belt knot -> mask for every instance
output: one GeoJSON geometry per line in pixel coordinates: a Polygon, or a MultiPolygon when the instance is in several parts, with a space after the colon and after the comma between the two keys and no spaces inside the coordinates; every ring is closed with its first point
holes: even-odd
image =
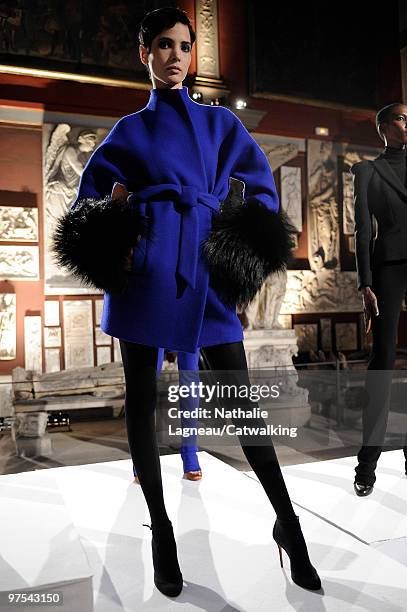
{"type": "Polygon", "coordinates": [[[217,197],[213,194],[199,192],[197,187],[193,186],[176,184],[157,184],[144,187],[130,194],[128,200],[131,203],[160,201],[160,197],[164,200],[174,201],[184,207],[181,218],[180,235],[179,255],[177,263],[177,272],[186,282],[192,289],[196,289],[196,279],[199,245],[199,221],[197,205],[201,204],[215,211],[219,211],[219,202],[217,197]]]}

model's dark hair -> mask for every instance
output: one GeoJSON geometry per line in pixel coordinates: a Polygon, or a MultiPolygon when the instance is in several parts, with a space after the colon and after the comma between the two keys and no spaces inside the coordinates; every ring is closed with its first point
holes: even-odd
{"type": "MultiPolygon", "coordinates": [[[[139,34],[139,42],[150,51],[152,42],[156,36],[160,34],[163,30],[172,28],[178,22],[188,26],[192,46],[196,39],[196,35],[186,12],[182,9],[171,7],[163,7],[149,12],[145,15],[140,25],[139,34]]],[[[150,71],[147,64],[146,67],[150,80],[151,78],[150,71]]]]}
{"type": "Polygon", "coordinates": [[[401,102],[394,102],[382,108],[377,112],[376,117],[376,128],[379,135],[383,141],[383,136],[380,129],[381,124],[388,124],[390,121],[393,109],[404,104],[401,102]]]}

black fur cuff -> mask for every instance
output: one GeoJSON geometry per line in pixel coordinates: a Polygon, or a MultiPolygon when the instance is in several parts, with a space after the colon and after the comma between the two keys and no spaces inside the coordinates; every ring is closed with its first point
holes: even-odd
{"type": "Polygon", "coordinates": [[[127,287],[131,268],[130,249],[137,244],[138,236],[145,235],[147,229],[146,218],[137,213],[125,198],[112,200],[109,195],[102,199],[86,198],[80,200],[59,219],[52,238],[53,242],[52,249],[58,264],[66,268],[86,285],[110,292],[122,292],[127,287]]]}
{"type": "Polygon", "coordinates": [[[275,213],[254,198],[245,201],[237,196],[233,196],[224,202],[219,214],[214,217],[211,232],[204,244],[204,251],[209,265],[211,286],[218,292],[224,303],[244,308],[252,301],[266,279],[272,273],[285,270],[289,261],[293,244],[291,236],[295,231],[288,217],[283,211],[275,213]]]}

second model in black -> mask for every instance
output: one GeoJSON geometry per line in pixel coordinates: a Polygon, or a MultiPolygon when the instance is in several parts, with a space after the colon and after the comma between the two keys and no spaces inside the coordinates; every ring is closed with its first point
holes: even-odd
{"type": "MultiPolygon", "coordinates": [[[[373,344],[368,370],[381,370],[380,374],[373,376],[368,373],[367,382],[368,400],[363,409],[363,443],[358,455],[354,487],[357,496],[365,496],[371,493],[376,479],[375,470],[381,452],[387,425],[390,395],[391,374],[395,361],[398,324],[402,301],[407,289],[407,164],[406,157],[407,135],[407,106],[400,103],[395,103],[382,108],[376,115],[376,127],[386,146],[382,154],[372,161],[364,160],[353,165],[351,169],[354,176],[355,242],[358,288],[363,293],[366,333],[372,330],[373,344]]],[[[407,474],[407,447],[404,445],[405,467],[407,474]]]]}

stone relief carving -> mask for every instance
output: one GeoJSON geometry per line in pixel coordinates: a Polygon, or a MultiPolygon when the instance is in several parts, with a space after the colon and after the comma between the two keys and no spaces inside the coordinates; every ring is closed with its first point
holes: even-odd
{"type": "Polygon", "coordinates": [[[196,5],[197,57],[197,75],[218,79],[220,78],[219,59],[218,32],[217,4],[217,0],[196,0],[195,7],[196,5]]]}
{"type": "Polygon", "coordinates": [[[37,412],[17,413],[15,417],[14,427],[15,437],[40,437],[45,435],[47,426],[48,416],[47,412],[43,411],[44,412],[37,412]]]}
{"type": "Polygon", "coordinates": [[[356,148],[352,145],[344,144],[343,157],[343,162],[346,169],[342,174],[343,202],[343,232],[347,235],[352,235],[354,232],[354,220],[353,181],[352,174],[349,172],[350,168],[353,164],[363,160],[371,160],[376,158],[380,154],[380,149],[363,147],[361,148],[356,148]]]}
{"type": "Polygon", "coordinates": [[[43,145],[44,221],[44,250],[45,294],[98,293],[94,289],[82,287],[78,281],[65,271],[57,266],[50,251],[52,234],[58,218],[66,211],[76,198],[80,177],[85,165],[91,154],[107,133],[106,129],[92,129],[72,127],[64,122],[60,124],[45,124],[43,132],[43,145]]]}
{"type": "Polygon", "coordinates": [[[24,316],[24,336],[25,358],[25,369],[42,373],[42,335],[41,337],[42,325],[41,316],[24,316]]]}
{"type": "Polygon", "coordinates": [[[113,361],[116,362],[121,362],[122,360],[119,341],[118,339],[113,337],[113,361]]]}
{"type": "Polygon", "coordinates": [[[0,206],[0,240],[6,241],[38,242],[38,211],[36,208],[4,206],[0,206]]]}
{"type": "Polygon", "coordinates": [[[258,329],[282,329],[282,326],[278,320],[280,310],[284,300],[287,282],[287,272],[281,272],[269,276],[254,299],[249,305],[245,312],[249,323],[247,330],[258,329]]]}
{"type": "Polygon", "coordinates": [[[11,360],[16,358],[16,295],[13,293],[0,293],[0,360],[11,360]]]}
{"type": "Polygon", "coordinates": [[[104,332],[100,327],[95,327],[94,331],[95,335],[95,343],[97,346],[102,345],[102,346],[111,345],[112,343],[112,337],[104,332]]]}
{"type": "Polygon", "coordinates": [[[321,268],[334,269],[339,268],[339,233],[337,195],[337,151],[333,142],[309,139],[307,148],[309,199],[308,212],[308,230],[309,260],[311,269],[316,270],[321,268]]]}
{"type": "Polygon", "coordinates": [[[98,299],[99,300],[95,300],[94,305],[95,303],[95,325],[100,326],[102,316],[103,306],[103,298],[102,300],[98,299]]]}
{"type": "Polygon", "coordinates": [[[318,349],[318,324],[312,324],[294,324],[294,328],[297,338],[298,344],[298,348],[299,352],[307,352],[312,350],[315,351],[318,349]]]}
{"type": "Polygon", "coordinates": [[[332,350],[332,322],[330,318],[320,318],[321,341],[321,345],[323,351],[328,351],[332,350]]]}
{"type": "Polygon", "coordinates": [[[45,348],[45,373],[60,371],[60,348],[45,348]]]}
{"type": "Polygon", "coordinates": [[[44,346],[48,348],[55,347],[61,347],[61,327],[44,327],[44,346]]]}
{"type": "Polygon", "coordinates": [[[292,329],[292,315],[290,314],[279,314],[278,319],[278,321],[282,329],[292,329]]]}
{"type": "Polygon", "coordinates": [[[266,156],[273,172],[286,163],[297,156],[300,149],[300,145],[299,142],[291,141],[283,141],[279,138],[266,134],[252,132],[251,134],[262,149],[266,156]]]}
{"type": "Polygon", "coordinates": [[[342,143],[342,152],[344,165],[350,168],[353,164],[363,160],[371,160],[377,157],[381,152],[381,148],[371,147],[356,147],[349,143],[342,143]]]}
{"type": "Polygon", "coordinates": [[[294,167],[282,166],[280,170],[281,176],[281,205],[289,217],[291,222],[298,232],[302,232],[302,204],[301,181],[301,167],[294,167]]]}
{"type": "Polygon", "coordinates": [[[336,350],[357,350],[357,324],[355,323],[345,322],[347,323],[336,323],[335,326],[336,350]]]}
{"type": "Polygon", "coordinates": [[[286,294],[281,309],[281,314],[332,312],[359,312],[363,309],[361,296],[357,289],[356,272],[341,272],[337,270],[316,270],[288,270],[286,294]]]}
{"type": "Polygon", "coordinates": [[[108,363],[111,363],[111,348],[108,346],[98,346],[97,349],[97,366],[108,363]]]}
{"type": "Polygon", "coordinates": [[[292,357],[297,354],[297,346],[295,345],[286,345],[282,346],[274,345],[266,345],[254,350],[250,351],[249,355],[250,367],[252,369],[267,367],[279,367],[285,367],[292,362],[292,357]]]}
{"type": "Polygon", "coordinates": [[[92,323],[92,304],[91,300],[64,300],[63,305],[64,333],[64,344],[65,368],[69,369],[74,367],[89,366],[94,366],[93,338],[92,323]]]}
{"type": "Polygon", "coordinates": [[[45,348],[45,372],[59,372],[61,368],[60,361],[60,348],[45,348]]]}
{"type": "Polygon", "coordinates": [[[4,245],[0,247],[0,279],[21,280],[39,280],[39,248],[36,246],[24,246],[4,245]]]}
{"type": "Polygon", "coordinates": [[[343,203],[343,230],[344,234],[349,235],[354,234],[354,215],[353,192],[353,182],[352,175],[348,172],[343,172],[342,175],[343,203]]]}

